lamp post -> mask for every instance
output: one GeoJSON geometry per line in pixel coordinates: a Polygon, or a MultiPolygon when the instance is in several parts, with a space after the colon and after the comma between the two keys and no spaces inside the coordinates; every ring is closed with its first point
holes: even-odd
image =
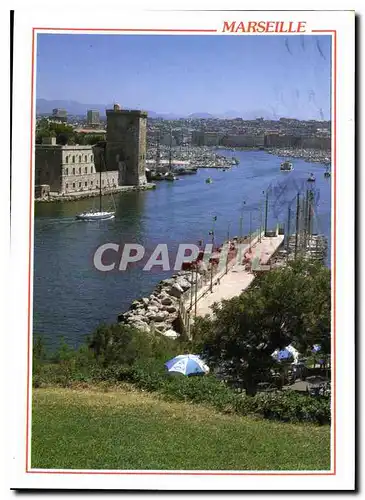
{"type": "Polygon", "coordinates": [[[252,232],[252,211],[250,211],[249,216],[249,243],[251,248],[251,244],[252,238],[251,239],[252,232]]]}
{"type": "MultiPolygon", "coordinates": [[[[268,214],[268,205],[269,197],[268,188],[266,191],[265,209],[265,219],[264,232],[264,236],[265,236],[267,232],[268,214]]],[[[263,192],[264,194],[264,191],[263,192]]]]}
{"type": "Polygon", "coordinates": [[[210,284],[210,290],[212,293],[213,287],[213,262],[212,257],[214,250],[214,238],[215,234],[214,233],[215,227],[215,223],[217,219],[217,215],[213,217],[213,222],[212,229],[209,234],[211,235],[212,239],[212,252],[210,262],[210,268],[211,266],[210,273],[210,279],[211,277],[210,284]]]}
{"type": "Polygon", "coordinates": [[[240,223],[240,239],[242,239],[243,235],[243,221],[244,207],[246,203],[247,202],[243,201],[241,210],[240,223]]]}
{"type": "Polygon", "coordinates": [[[294,256],[295,260],[297,258],[298,246],[298,240],[299,224],[299,220],[300,200],[300,194],[298,191],[297,195],[296,208],[296,223],[295,242],[295,247],[294,256]]]}
{"type": "Polygon", "coordinates": [[[194,317],[196,320],[197,312],[197,295],[198,277],[198,267],[197,262],[194,267],[195,267],[196,272],[195,277],[195,296],[194,313],[194,317]]]}
{"type": "Polygon", "coordinates": [[[227,248],[226,265],[226,275],[228,272],[228,264],[229,260],[230,242],[230,228],[231,222],[228,223],[227,236],[227,248]]]}
{"type": "Polygon", "coordinates": [[[290,230],[291,212],[291,208],[289,203],[288,210],[288,215],[287,228],[287,232],[286,251],[286,260],[288,263],[289,255],[289,250],[290,234],[290,230]]]}

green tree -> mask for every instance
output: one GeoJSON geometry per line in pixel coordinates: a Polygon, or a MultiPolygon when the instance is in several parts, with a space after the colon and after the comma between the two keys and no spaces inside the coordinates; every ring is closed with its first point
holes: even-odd
{"type": "Polygon", "coordinates": [[[178,353],[179,345],[175,341],[157,334],[145,332],[127,325],[120,324],[100,325],[91,336],[88,344],[95,354],[98,361],[105,367],[117,364],[121,366],[131,366],[138,361],[139,363],[150,360],[155,360],[160,361],[161,365],[171,357],[178,353]]]}
{"type": "Polygon", "coordinates": [[[256,394],[257,384],[271,378],[271,370],[276,366],[271,354],[278,348],[281,349],[291,343],[304,353],[309,350],[314,343],[320,343],[329,353],[330,337],[330,271],[320,264],[304,261],[297,261],[287,266],[265,273],[256,279],[253,286],[239,297],[215,305],[213,319],[206,318],[198,323],[193,333],[197,347],[203,352],[211,366],[223,368],[225,373],[236,379],[241,379],[248,394],[256,394]]]}
{"type": "Polygon", "coordinates": [[[41,143],[43,137],[56,137],[58,144],[69,144],[74,143],[75,135],[73,127],[69,125],[62,123],[49,122],[47,119],[43,118],[37,123],[36,132],[36,143],[41,143]]]}

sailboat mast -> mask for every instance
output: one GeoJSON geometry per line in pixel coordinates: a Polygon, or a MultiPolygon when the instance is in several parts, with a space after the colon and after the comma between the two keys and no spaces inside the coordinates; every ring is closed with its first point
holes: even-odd
{"type": "Polygon", "coordinates": [[[170,127],[170,142],[169,159],[169,172],[171,172],[172,168],[172,130],[170,127]]]}
{"type": "Polygon", "coordinates": [[[160,130],[158,130],[157,137],[156,154],[156,167],[160,165],[160,130]]]}
{"type": "MultiPolygon", "coordinates": [[[[101,186],[102,178],[102,162],[100,162],[100,173],[99,190],[99,212],[103,211],[102,210],[102,190],[101,186]]],[[[102,161],[104,161],[104,153],[101,154],[102,158],[102,161]]]]}

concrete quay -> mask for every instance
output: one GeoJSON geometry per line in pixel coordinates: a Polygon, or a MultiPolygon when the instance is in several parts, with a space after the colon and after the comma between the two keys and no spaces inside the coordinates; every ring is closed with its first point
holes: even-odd
{"type": "MultiPolygon", "coordinates": [[[[100,190],[90,190],[86,191],[72,192],[65,194],[50,193],[49,196],[41,198],[35,198],[34,201],[38,203],[61,202],[75,201],[81,199],[91,198],[100,196],[100,190]]],[[[152,183],[148,183],[138,186],[119,186],[114,188],[108,189],[102,189],[102,196],[124,192],[135,191],[141,191],[148,190],[156,188],[156,184],[152,183]]]]}
{"type": "MultiPolygon", "coordinates": [[[[258,236],[251,246],[252,254],[251,265],[243,264],[235,259],[231,262],[227,273],[223,272],[215,276],[213,280],[213,288],[211,292],[210,287],[210,283],[201,289],[198,296],[196,311],[196,315],[203,317],[212,313],[211,306],[215,303],[238,296],[248,288],[255,278],[255,271],[266,270],[262,267],[268,264],[270,260],[280,247],[284,240],[284,234],[271,237],[261,237],[261,242],[258,236]]],[[[193,319],[195,313],[193,304],[193,308],[189,311],[190,317],[190,323],[193,319]]],[[[185,308],[189,309],[186,303],[185,308]]],[[[248,246],[247,250],[251,247],[248,246]]]]}

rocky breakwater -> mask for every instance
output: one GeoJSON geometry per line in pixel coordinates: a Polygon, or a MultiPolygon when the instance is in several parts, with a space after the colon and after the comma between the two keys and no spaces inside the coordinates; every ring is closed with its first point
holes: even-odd
{"type": "Polygon", "coordinates": [[[189,271],[181,271],[168,279],[162,280],[157,286],[152,294],[148,297],[144,297],[133,301],[130,308],[127,312],[123,313],[118,316],[118,322],[124,323],[147,332],[156,331],[164,335],[175,338],[179,335],[176,331],[179,314],[179,307],[183,294],[189,290],[194,282],[193,274],[189,271]]]}

